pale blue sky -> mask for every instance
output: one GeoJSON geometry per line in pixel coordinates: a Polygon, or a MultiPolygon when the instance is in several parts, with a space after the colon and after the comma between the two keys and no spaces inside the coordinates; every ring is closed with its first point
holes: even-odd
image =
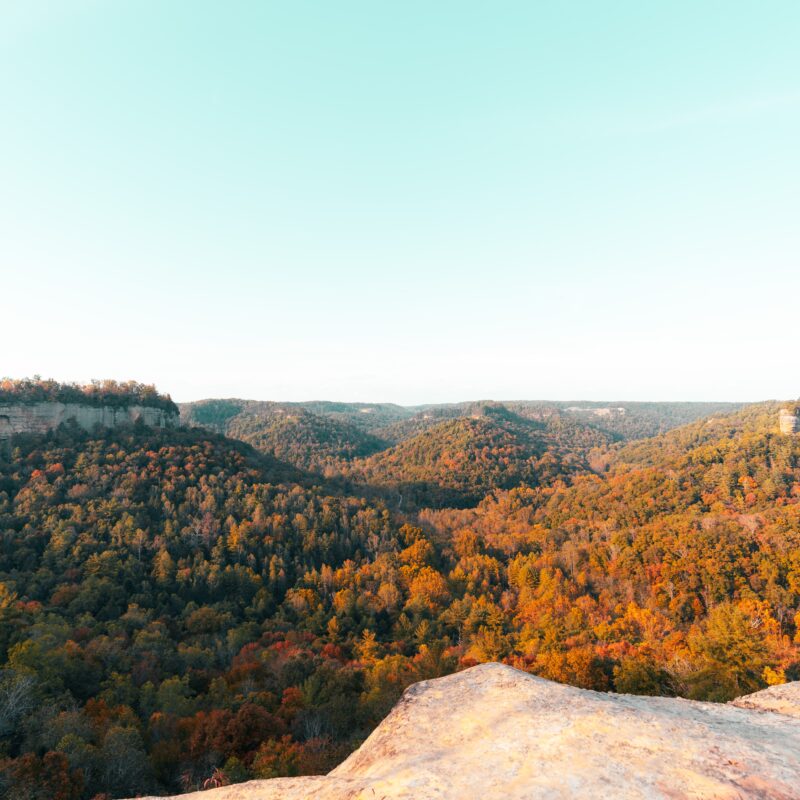
{"type": "Polygon", "coordinates": [[[272,2],[145,0],[0,0],[0,374],[82,380],[103,376],[152,382],[182,401],[206,396],[427,402],[481,398],[755,399],[800,396],[798,352],[800,257],[800,2],[611,2],[379,2],[272,2]]]}

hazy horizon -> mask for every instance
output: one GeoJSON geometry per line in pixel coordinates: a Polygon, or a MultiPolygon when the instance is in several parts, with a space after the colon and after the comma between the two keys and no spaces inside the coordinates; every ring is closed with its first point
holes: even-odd
{"type": "MultiPolygon", "coordinates": [[[[602,403],[610,405],[617,403],[710,403],[743,404],[766,402],[776,402],[800,400],[794,397],[776,398],[763,397],[750,400],[715,398],[708,399],[680,398],[673,399],[655,398],[634,399],[622,397],[504,397],[484,395],[467,398],[436,400],[422,400],[418,402],[401,402],[390,399],[346,398],[322,396],[295,398],[261,397],[230,394],[208,394],[191,398],[178,397],[165,386],[155,385],[160,394],[169,395],[175,403],[194,403],[209,400],[237,400],[251,402],[267,402],[281,404],[305,404],[326,402],[359,405],[394,405],[407,408],[460,405],[471,403],[602,403]]],[[[152,383],[134,378],[104,377],[78,381],[34,374],[22,376],[0,376],[0,379],[8,378],[12,380],[56,380],[66,383],[87,384],[93,381],[112,380],[125,381],[132,380],[142,383],[152,383]]]]}
{"type": "Polygon", "coordinates": [[[280,404],[307,404],[328,402],[355,405],[394,405],[406,408],[420,408],[442,406],[453,406],[476,403],[593,403],[591,404],[604,403],[611,405],[615,403],[627,404],[640,403],[704,403],[746,404],[762,402],[794,401],[794,398],[765,398],[749,401],[717,399],[705,400],[680,399],[676,400],[651,399],[635,400],[620,398],[600,398],[596,399],[584,398],[504,398],[480,397],[456,400],[448,400],[432,402],[401,403],[390,400],[337,399],[318,397],[299,400],[230,396],[209,395],[209,396],[187,400],[172,398],[175,403],[194,403],[209,400],[238,400],[252,402],[268,402],[280,404]]]}

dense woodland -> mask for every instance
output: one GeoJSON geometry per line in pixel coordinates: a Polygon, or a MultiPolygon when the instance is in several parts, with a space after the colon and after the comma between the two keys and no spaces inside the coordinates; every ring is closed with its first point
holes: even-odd
{"type": "MultiPolygon", "coordinates": [[[[245,440],[261,426],[267,428],[271,417],[279,414],[297,418],[302,411],[321,419],[317,424],[322,426],[327,419],[340,424],[339,432],[363,431],[369,434],[386,448],[411,438],[447,420],[485,414],[485,408],[501,404],[486,401],[410,407],[386,404],[342,403],[323,402],[281,403],[229,399],[225,400],[209,400],[180,404],[181,413],[186,424],[203,426],[224,434],[245,440]]],[[[555,421],[582,426],[600,432],[610,440],[619,441],[651,437],[710,415],[729,413],[740,408],[742,404],[699,402],[686,403],[626,402],[605,403],[580,401],[568,402],[515,401],[502,403],[503,408],[522,417],[543,422],[555,421]]],[[[264,449],[268,449],[270,440],[264,439],[264,449]]],[[[349,456],[364,455],[359,452],[349,456]]]]}
{"type": "Polygon", "coordinates": [[[90,435],[68,425],[45,437],[18,437],[0,462],[0,774],[9,800],[77,800],[185,790],[262,777],[326,772],[358,746],[412,682],[497,659],[555,680],[595,689],[722,700],[800,676],[800,437],[777,434],[777,405],[763,404],[703,419],[641,442],[564,410],[543,415],[489,403],[470,407],[468,413],[416,412],[390,420],[396,407],[383,407],[371,427],[362,422],[374,412],[301,408],[251,412],[237,423],[242,442],[229,437],[242,401],[221,401],[205,409],[207,429],[151,430],[141,424],[90,435]],[[405,436],[385,432],[405,424],[405,436]]]}
{"type": "Polygon", "coordinates": [[[443,421],[370,457],[358,459],[341,466],[341,473],[366,485],[394,491],[406,505],[414,508],[475,506],[492,489],[545,485],[588,468],[586,454],[609,441],[601,432],[567,423],[557,427],[521,417],[502,406],[491,404],[475,409],[472,414],[443,421]]]}
{"type": "Polygon", "coordinates": [[[159,394],[153,385],[142,384],[134,381],[120,382],[112,380],[94,381],[87,385],[67,384],[35,377],[31,379],[15,380],[6,378],[0,379],[0,405],[21,403],[25,404],[43,402],[76,403],[97,406],[117,406],[140,405],[160,408],[178,415],[178,408],[168,395],[159,394]]]}
{"type": "Polygon", "coordinates": [[[371,494],[373,489],[393,493],[395,503],[403,508],[475,506],[491,489],[546,483],[604,464],[605,451],[612,444],[653,435],[713,413],[733,410],[736,404],[704,403],[629,403],[616,405],[518,402],[513,403],[479,402],[409,408],[389,404],[303,403],[277,403],[234,400],[206,400],[180,406],[183,422],[217,431],[300,468],[338,481],[346,491],[371,494]]]}

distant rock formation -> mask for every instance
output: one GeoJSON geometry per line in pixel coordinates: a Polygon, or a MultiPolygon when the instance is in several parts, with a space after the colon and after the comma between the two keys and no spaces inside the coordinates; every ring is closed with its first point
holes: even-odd
{"type": "Polygon", "coordinates": [[[501,800],[553,799],[590,800],[649,798],[689,798],[798,800],[800,789],[800,681],[747,696],[726,705],[675,699],[599,693],[557,684],[499,664],[486,664],[439,679],[419,683],[409,688],[389,715],[356,752],[328,775],[256,781],[183,796],[184,800],[501,800]]]}
{"type": "Polygon", "coordinates": [[[97,425],[105,427],[115,427],[122,424],[130,424],[140,420],[145,424],[154,427],[173,427],[179,424],[179,415],[164,408],[142,405],[102,406],[78,403],[66,403],[44,401],[32,403],[0,403],[0,441],[9,439],[16,434],[33,433],[45,433],[56,428],[61,424],[72,421],[85,430],[90,431],[97,425]]]}
{"type": "Polygon", "coordinates": [[[779,426],[781,434],[792,434],[797,433],[800,428],[800,417],[797,408],[782,408],[779,413],[779,426]]]}

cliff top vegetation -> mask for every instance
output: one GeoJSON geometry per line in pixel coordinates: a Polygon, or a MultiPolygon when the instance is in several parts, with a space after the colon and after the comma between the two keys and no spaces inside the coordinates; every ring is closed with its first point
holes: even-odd
{"type": "Polygon", "coordinates": [[[160,394],[154,386],[133,381],[95,380],[88,384],[63,383],[35,376],[31,378],[21,379],[0,378],[0,405],[18,403],[29,404],[43,402],[78,403],[95,406],[118,406],[139,405],[160,408],[171,413],[178,414],[178,408],[168,394],[160,394]]]}

